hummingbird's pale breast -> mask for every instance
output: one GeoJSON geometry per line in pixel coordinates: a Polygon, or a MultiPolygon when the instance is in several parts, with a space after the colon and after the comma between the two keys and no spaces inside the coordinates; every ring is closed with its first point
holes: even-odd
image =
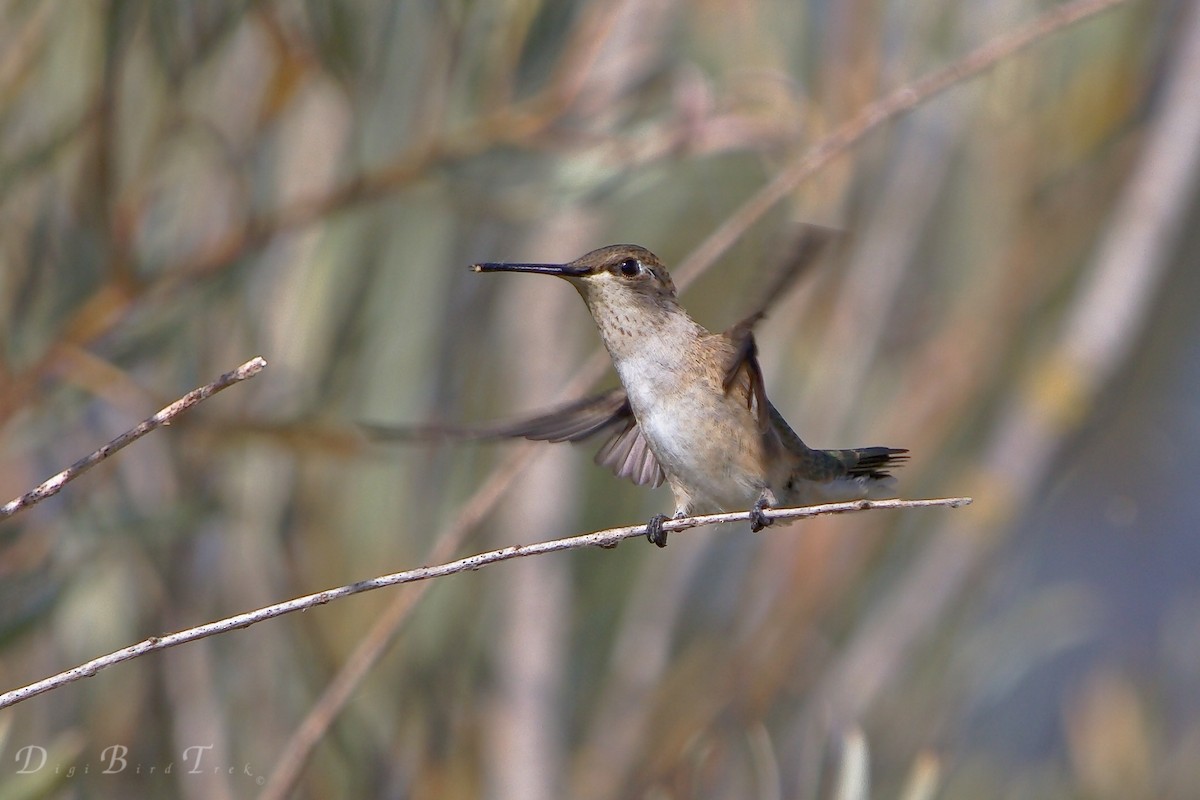
{"type": "Polygon", "coordinates": [[[597,322],[647,443],[664,471],[675,496],[677,514],[748,508],[770,483],[764,466],[769,463],[763,435],[751,408],[748,387],[724,388],[724,367],[734,355],[729,338],[709,333],[677,306],[673,311],[657,319],[651,335],[621,335],[621,327],[597,322]]]}

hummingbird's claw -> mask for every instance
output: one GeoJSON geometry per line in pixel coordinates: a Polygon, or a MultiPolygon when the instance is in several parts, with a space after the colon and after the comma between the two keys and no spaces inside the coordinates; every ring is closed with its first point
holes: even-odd
{"type": "Polygon", "coordinates": [[[756,533],[771,525],[774,522],[764,514],[764,509],[770,506],[769,499],[765,496],[761,496],[755,503],[750,512],[751,531],[756,533]]]}
{"type": "Polygon", "coordinates": [[[663,530],[663,523],[668,519],[668,515],[660,513],[652,517],[647,524],[647,540],[652,543],[661,548],[665,547],[667,542],[667,532],[663,530]]]}

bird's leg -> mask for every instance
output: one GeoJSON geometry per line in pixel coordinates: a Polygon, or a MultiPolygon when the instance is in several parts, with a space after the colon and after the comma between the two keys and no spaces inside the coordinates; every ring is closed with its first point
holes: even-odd
{"type": "Polygon", "coordinates": [[[647,524],[647,540],[661,548],[665,547],[667,542],[667,532],[663,530],[663,524],[669,517],[665,514],[660,513],[651,517],[647,524]]]}
{"type": "Polygon", "coordinates": [[[662,529],[663,523],[669,519],[680,519],[689,515],[688,511],[684,509],[678,509],[673,516],[669,517],[664,514],[660,514],[656,515],[649,520],[647,524],[647,540],[661,548],[666,546],[667,538],[667,532],[662,529]]]}
{"type": "Polygon", "coordinates": [[[777,503],[776,497],[768,487],[763,490],[750,511],[751,530],[756,533],[772,524],[773,520],[769,518],[763,513],[764,509],[772,506],[777,503]]]}

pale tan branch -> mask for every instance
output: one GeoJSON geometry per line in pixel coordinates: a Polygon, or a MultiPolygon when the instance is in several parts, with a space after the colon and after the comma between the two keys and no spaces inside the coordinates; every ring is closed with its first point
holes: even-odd
{"type": "Polygon", "coordinates": [[[821,139],[785,168],[770,182],[749,198],[701,243],[675,273],[676,284],[683,288],[698,274],[718,259],[755,223],[804,181],[872,131],[914,109],[927,100],[969,79],[979,76],[1020,51],[1037,43],[1053,33],[1129,0],[1076,0],[1056,7],[1042,14],[1025,26],[992,39],[960,59],[909,83],[872,102],[821,139]]]}
{"type": "MultiPolygon", "coordinates": [[[[644,535],[647,528],[645,524],[615,528],[527,545],[516,545],[481,553],[438,565],[422,567],[365,580],[297,598],[162,636],[149,638],[34,683],[0,694],[0,709],[97,673],[103,669],[150,653],[245,627],[286,614],[311,608],[341,598],[385,587],[437,578],[478,569],[491,564],[518,558],[594,546],[611,547],[623,540],[644,535]]],[[[971,497],[913,499],[863,500],[794,508],[767,508],[763,513],[772,520],[794,519],[875,509],[908,509],[940,506],[955,508],[970,504],[971,497]]],[[[663,525],[664,531],[675,532],[703,525],[750,520],[751,512],[731,512],[668,520],[663,525]]]]}
{"type": "Polygon", "coordinates": [[[211,382],[193,390],[103,446],[45,481],[30,491],[12,500],[0,508],[1,520],[56,494],[68,483],[121,449],[160,427],[169,425],[176,417],[220,391],[234,384],[255,376],[266,367],[266,361],[261,357],[256,357],[211,382]]]}

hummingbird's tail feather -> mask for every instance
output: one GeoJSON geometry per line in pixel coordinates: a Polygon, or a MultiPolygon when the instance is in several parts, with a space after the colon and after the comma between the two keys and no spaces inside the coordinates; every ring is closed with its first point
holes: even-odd
{"type": "Polygon", "coordinates": [[[864,478],[875,480],[887,480],[893,477],[888,470],[900,466],[908,460],[908,450],[888,447],[868,447],[826,451],[840,461],[844,466],[849,477],[864,478]]]}

